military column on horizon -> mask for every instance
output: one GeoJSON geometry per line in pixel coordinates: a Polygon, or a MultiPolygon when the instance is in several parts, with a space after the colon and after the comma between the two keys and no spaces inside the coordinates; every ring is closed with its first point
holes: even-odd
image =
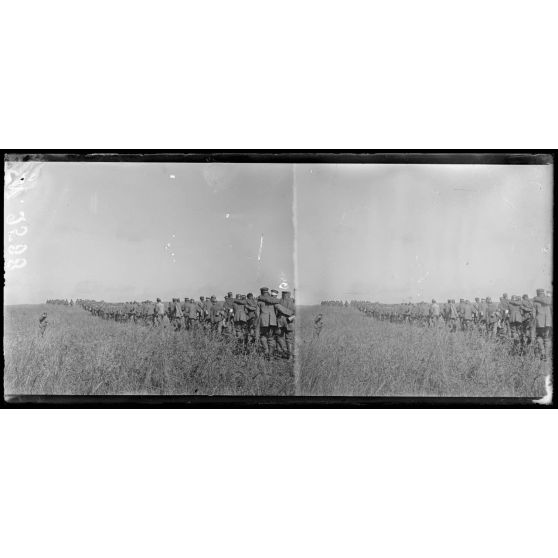
{"type": "MultiPolygon", "coordinates": [[[[496,303],[490,297],[482,298],[475,298],[474,302],[461,298],[458,304],[455,299],[448,299],[446,303],[439,304],[434,298],[430,304],[423,302],[417,303],[383,304],[378,302],[360,301],[353,300],[348,305],[380,321],[388,321],[394,323],[405,323],[434,328],[446,328],[451,332],[463,332],[480,334],[491,340],[510,340],[512,344],[512,351],[517,354],[523,354],[533,349],[544,361],[551,352],[552,326],[552,294],[542,289],[537,289],[536,296],[530,299],[526,293],[521,297],[517,295],[509,296],[505,292],[496,303]]],[[[343,307],[347,305],[341,301],[323,301],[321,305],[343,307]]]]}

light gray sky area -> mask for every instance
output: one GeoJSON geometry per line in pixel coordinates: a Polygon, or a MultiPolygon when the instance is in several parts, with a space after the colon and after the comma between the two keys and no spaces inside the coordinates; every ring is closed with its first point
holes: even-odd
{"type": "Polygon", "coordinates": [[[551,289],[552,271],[552,166],[418,165],[300,165],[295,168],[295,193],[297,212],[297,304],[314,304],[324,300],[352,299],[385,302],[415,301],[454,298],[495,297],[504,293],[534,296],[536,287],[551,289]]]}
{"type": "MultiPolygon", "coordinates": [[[[110,301],[181,298],[215,294],[220,300],[227,291],[257,293],[260,286],[277,287],[281,284],[294,288],[292,200],[293,165],[273,164],[41,163],[34,180],[26,183],[30,189],[5,202],[5,217],[24,211],[27,233],[11,242],[27,245],[25,254],[10,257],[25,258],[26,266],[6,272],[5,304],[41,303],[48,298],[87,298],[110,301]]],[[[5,218],[5,251],[8,243],[7,233],[17,227],[8,225],[5,218]]]]}

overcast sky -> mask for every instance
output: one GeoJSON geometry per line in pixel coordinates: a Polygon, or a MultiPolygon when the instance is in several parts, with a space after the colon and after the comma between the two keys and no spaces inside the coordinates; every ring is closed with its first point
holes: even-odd
{"type": "Polygon", "coordinates": [[[417,165],[300,165],[295,168],[295,192],[297,212],[297,303],[311,304],[330,299],[361,299],[381,302],[498,296],[503,292],[534,295],[536,287],[551,289],[552,267],[552,166],[417,165]]]}
{"type": "MultiPolygon", "coordinates": [[[[38,303],[50,298],[90,298],[98,300],[118,301],[208,295],[215,294],[220,300],[227,291],[257,293],[260,286],[277,287],[283,282],[294,288],[292,202],[293,165],[266,164],[56,163],[43,163],[30,191],[5,203],[5,214],[24,210],[29,232],[18,240],[27,245],[25,268],[6,272],[5,304],[38,303]],[[262,233],[264,237],[260,264],[258,258],[262,233]]],[[[13,229],[5,222],[5,234],[13,229]]]]}

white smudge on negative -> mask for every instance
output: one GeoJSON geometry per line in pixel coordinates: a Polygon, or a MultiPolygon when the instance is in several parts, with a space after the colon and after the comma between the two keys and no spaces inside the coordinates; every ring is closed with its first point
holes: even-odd
{"type": "MultiPolygon", "coordinates": [[[[4,166],[4,187],[6,188],[12,186],[16,183],[23,188],[23,183],[35,182],[38,178],[44,163],[40,161],[23,162],[19,161],[7,161],[4,166]]],[[[24,189],[29,189],[34,186],[26,184],[24,189]]]]}
{"type": "Polygon", "coordinates": [[[264,237],[263,232],[261,235],[259,248],[258,253],[258,262],[262,262],[261,261],[263,250],[263,239],[264,237]]]}
{"type": "Polygon", "coordinates": [[[548,405],[552,404],[553,392],[552,377],[550,373],[545,377],[545,384],[546,394],[541,399],[537,399],[533,400],[534,403],[544,405],[548,405]]]}
{"type": "Polygon", "coordinates": [[[169,177],[171,179],[175,179],[175,175],[174,174],[170,174],[169,177]]]}
{"type": "Polygon", "coordinates": [[[280,272],[279,289],[284,290],[288,289],[289,288],[289,284],[285,273],[282,271],[280,272]]]}

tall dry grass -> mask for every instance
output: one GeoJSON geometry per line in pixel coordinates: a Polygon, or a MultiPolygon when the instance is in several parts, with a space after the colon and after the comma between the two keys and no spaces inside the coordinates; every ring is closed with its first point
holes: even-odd
{"type": "Polygon", "coordinates": [[[8,307],[4,308],[4,352],[5,362],[4,385],[5,394],[122,395],[126,394],[157,395],[294,395],[293,364],[285,361],[267,361],[254,351],[244,354],[237,350],[236,341],[183,331],[175,332],[170,328],[152,328],[141,325],[113,322],[92,316],[79,307],[64,307],[41,305],[8,307]],[[39,335],[38,318],[45,310],[48,314],[49,325],[43,338],[39,335]]]}
{"type": "Polygon", "coordinates": [[[315,307],[301,307],[296,314],[299,321],[298,342],[298,356],[301,395],[378,396],[439,396],[542,397],[545,393],[544,377],[550,372],[551,363],[543,363],[532,355],[516,356],[510,354],[508,343],[490,342],[480,335],[460,332],[453,334],[444,329],[432,329],[409,325],[377,321],[351,308],[315,307]],[[319,339],[313,339],[313,318],[320,312],[324,314],[324,326],[319,339]]]}

